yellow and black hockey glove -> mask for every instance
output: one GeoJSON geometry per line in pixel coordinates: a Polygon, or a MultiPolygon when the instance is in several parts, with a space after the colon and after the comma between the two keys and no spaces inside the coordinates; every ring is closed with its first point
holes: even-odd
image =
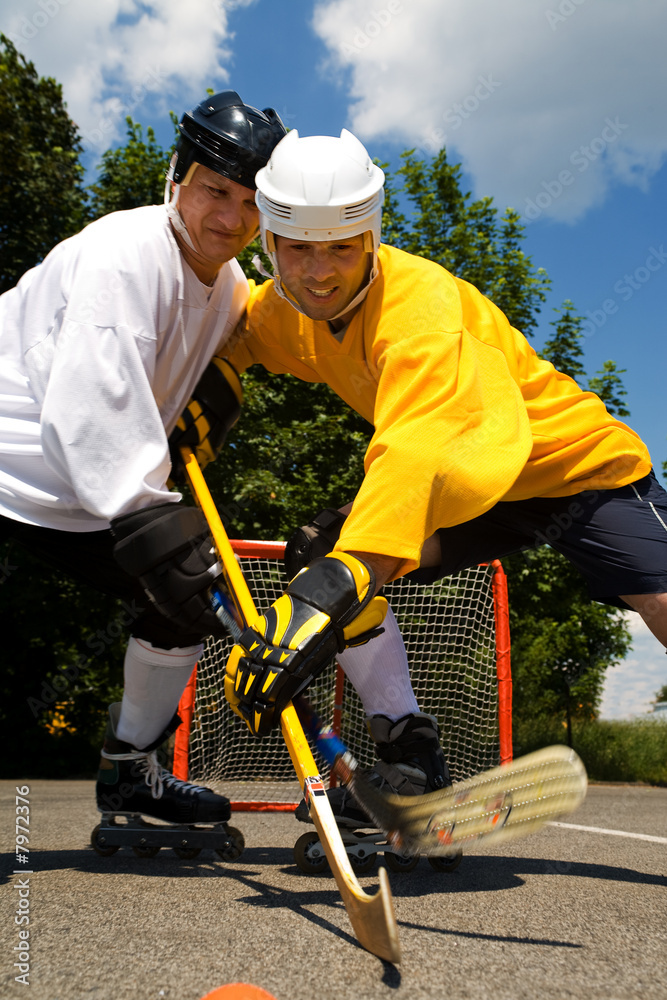
{"type": "Polygon", "coordinates": [[[200,468],[204,468],[217,457],[229,432],[239,418],[243,401],[243,390],[238,374],[232,365],[224,358],[215,356],[211,361],[199,381],[187,406],[169,437],[169,446],[172,464],[172,479],[176,484],[183,481],[184,473],[180,450],[184,446],[188,446],[193,450],[200,468]]]}
{"type": "Polygon", "coordinates": [[[225,694],[232,708],[246,723],[254,736],[265,736],[278,724],[282,710],[324,670],[336,654],[348,647],[364,644],[384,630],[380,628],[388,608],[385,598],[373,596],[375,588],[374,574],[368,565],[350,554],[338,552],[314,560],[293,579],[283,595],[245,631],[229,656],[226,669],[225,694]]]}

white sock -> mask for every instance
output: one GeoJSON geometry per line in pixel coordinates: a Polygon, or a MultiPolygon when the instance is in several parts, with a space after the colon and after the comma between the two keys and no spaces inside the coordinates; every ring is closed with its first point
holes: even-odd
{"type": "Polygon", "coordinates": [[[138,750],[148,746],[160,736],[176,712],[180,698],[203,648],[202,644],[185,648],[161,649],[142,639],[131,637],[126,652],[124,670],[125,684],[116,736],[121,740],[129,743],[138,750]]]}
{"type": "Polygon", "coordinates": [[[393,612],[390,606],[384,622],[384,633],[361,646],[347,649],[338,656],[338,661],[360,697],[366,716],[382,714],[389,717],[392,721],[419,710],[411,682],[405,646],[393,612]]]}

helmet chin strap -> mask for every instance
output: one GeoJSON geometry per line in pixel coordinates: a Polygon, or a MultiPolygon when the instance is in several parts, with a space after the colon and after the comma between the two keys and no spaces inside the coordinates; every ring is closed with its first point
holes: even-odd
{"type": "MultiPolygon", "coordinates": [[[[174,152],[166,178],[164,197],[164,201],[169,219],[173,227],[183,241],[195,255],[202,256],[195,247],[190,235],[177,207],[181,184],[173,183],[173,174],[178,155],[174,152]],[[172,196],[172,183],[175,189],[172,196]]],[[[188,184],[197,165],[194,163],[181,183],[188,184]]]]}
{"type": "MultiPolygon", "coordinates": [[[[257,271],[265,277],[273,279],[276,293],[293,307],[297,311],[303,315],[308,315],[302,307],[290,296],[289,292],[285,290],[277,268],[277,260],[275,252],[267,252],[273,269],[273,273],[269,272],[264,266],[258,254],[253,256],[252,262],[257,271]]],[[[363,301],[366,297],[370,288],[378,276],[379,272],[377,265],[377,254],[373,251],[373,265],[367,282],[352,300],[340,311],[336,315],[326,318],[328,323],[345,315],[363,301]]]]}

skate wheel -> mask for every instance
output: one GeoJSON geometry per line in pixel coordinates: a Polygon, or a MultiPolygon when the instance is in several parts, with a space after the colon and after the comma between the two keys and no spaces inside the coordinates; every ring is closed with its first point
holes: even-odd
{"type": "Polygon", "coordinates": [[[410,872],[416,867],[419,861],[419,855],[409,856],[405,856],[386,851],[383,856],[387,868],[394,872],[410,872]]]}
{"type": "Polygon", "coordinates": [[[458,868],[462,860],[462,852],[459,850],[449,855],[438,855],[428,856],[428,862],[435,871],[442,872],[452,872],[458,868]]]}
{"type": "Polygon", "coordinates": [[[309,832],[302,835],[297,841],[293,849],[294,859],[299,869],[305,873],[311,875],[320,874],[329,868],[324,850],[316,834],[309,832]]]}
{"type": "Polygon", "coordinates": [[[375,866],[377,857],[376,852],[364,852],[363,857],[356,853],[348,852],[348,856],[353,870],[356,874],[362,874],[370,872],[375,866]]]}
{"type": "Polygon", "coordinates": [[[228,826],[227,831],[229,839],[229,844],[225,847],[216,849],[215,852],[221,859],[228,862],[237,860],[242,854],[245,847],[245,842],[242,832],[233,827],[228,826]]]}
{"type": "Polygon", "coordinates": [[[152,858],[159,852],[160,848],[159,846],[132,845],[132,850],[137,857],[145,859],[152,858]]]}
{"type": "Polygon", "coordinates": [[[99,823],[92,832],[91,837],[91,845],[97,854],[103,857],[111,856],[119,850],[119,845],[106,845],[104,836],[100,834],[101,826],[99,823]]]}
{"type": "Polygon", "coordinates": [[[181,859],[186,860],[191,860],[197,857],[201,853],[201,848],[174,847],[173,849],[175,854],[181,859]]]}

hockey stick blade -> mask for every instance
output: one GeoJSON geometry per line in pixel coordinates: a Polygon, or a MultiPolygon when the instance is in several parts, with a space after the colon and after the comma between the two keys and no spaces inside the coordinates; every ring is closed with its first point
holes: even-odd
{"type": "Polygon", "coordinates": [[[547,747],[444,789],[421,796],[401,796],[383,793],[370,783],[364,772],[357,768],[351,769],[348,787],[368,816],[387,836],[390,841],[406,853],[441,854],[450,852],[452,846],[470,844],[483,838],[487,844],[521,838],[535,832],[552,819],[574,811],[586,796],[587,776],[583,763],[574,751],[561,745],[547,747]]]}
{"type": "Polygon", "coordinates": [[[397,964],[400,960],[400,947],[393,903],[386,870],[379,868],[379,891],[373,896],[367,895],[359,884],[344,846],[322,780],[319,775],[294,706],[290,704],[283,712],[281,718],[282,731],[309,808],[310,817],[313,821],[357,938],[362,946],[382,959],[397,964]]]}
{"type": "Polygon", "coordinates": [[[408,854],[449,854],[452,847],[484,838],[487,842],[516,839],[529,835],[554,818],[574,811],[584,799],[587,787],[587,776],[583,763],[574,751],[561,745],[548,747],[439,791],[412,797],[384,793],[371,783],[349,750],[336,734],[325,728],[307,699],[301,696],[294,701],[305,730],[314,741],[319,751],[374,824],[384,833],[392,844],[408,854]]]}
{"type": "MultiPolygon", "coordinates": [[[[396,920],[388,878],[385,869],[379,869],[379,891],[373,896],[365,893],[352,868],[314,760],[296,712],[291,702],[281,714],[281,729],[298,779],[309,805],[310,812],[353,929],[359,943],[371,953],[388,962],[400,962],[400,947],[396,920]]],[[[220,602],[213,609],[235,639],[235,630],[239,628],[238,621],[246,622],[256,617],[255,605],[195,456],[188,447],[181,450],[189,485],[205,516],[220,559],[226,588],[234,603],[233,614],[220,602]]],[[[214,604],[218,595],[212,595],[214,604]]]]}

